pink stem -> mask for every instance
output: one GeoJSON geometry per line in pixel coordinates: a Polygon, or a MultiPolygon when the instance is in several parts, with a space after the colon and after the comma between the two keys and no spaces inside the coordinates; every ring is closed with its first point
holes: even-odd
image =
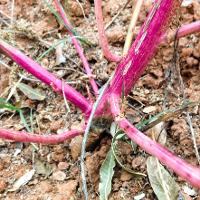
{"type": "MultiPolygon", "coordinates": [[[[13,60],[28,72],[40,80],[50,86],[57,92],[62,93],[63,85],[62,81],[54,76],[53,74],[49,72],[44,68],[30,58],[28,57],[18,50],[4,42],[5,41],[0,40],[0,50],[13,60]]],[[[65,82],[64,87],[64,92],[66,96],[66,98],[76,106],[82,110],[86,115],[91,111],[91,105],[85,97],[83,96],[73,88],[67,84],[65,82]]]]}
{"type": "MultiPolygon", "coordinates": [[[[200,20],[193,22],[189,24],[188,24],[182,26],[178,29],[177,38],[179,38],[195,33],[200,32],[200,20]]],[[[161,39],[162,41],[167,42],[169,39],[169,41],[173,40],[176,33],[176,32],[173,31],[173,34],[169,34],[169,35],[168,37],[168,33],[163,34],[162,38],[161,39]]]]}
{"type": "Polygon", "coordinates": [[[56,135],[38,135],[29,133],[22,131],[17,131],[2,129],[0,129],[0,138],[21,142],[30,142],[44,144],[56,144],[62,142],[63,142],[68,139],[70,139],[83,133],[83,130],[72,130],[56,135]]]}
{"type": "MultiPolygon", "coordinates": [[[[165,32],[171,18],[175,12],[175,11],[180,4],[180,0],[156,0],[148,16],[139,33],[128,54],[120,63],[117,68],[113,79],[111,83],[110,87],[107,92],[108,96],[104,98],[107,98],[112,92],[119,96],[123,94],[127,95],[131,90],[131,89],[140,76],[146,68],[149,60],[151,59],[154,53],[160,42],[160,38],[165,32]]],[[[99,1],[94,1],[97,2],[99,1]]]]}
{"type": "MultiPolygon", "coordinates": [[[[96,96],[98,96],[98,88],[96,83],[94,79],[93,80],[94,74],[93,76],[88,62],[85,56],[82,48],[80,44],[77,40],[73,35],[72,32],[69,32],[70,35],[73,43],[77,52],[79,55],[83,63],[83,65],[90,81],[90,83],[96,96]]],[[[56,4],[56,9],[57,9],[62,19],[66,26],[67,26],[72,30],[73,28],[69,22],[65,13],[59,1],[60,0],[54,0],[55,6],[56,4]]]]}
{"type": "Polygon", "coordinates": [[[129,138],[137,144],[148,153],[154,156],[160,160],[160,161],[172,170],[178,175],[185,180],[195,187],[200,188],[200,168],[198,168],[186,162],[173,154],[164,147],[156,142],[152,140],[148,137],[135,128],[128,120],[121,115],[118,100],[115,95],[110,97],[110,101],[111,111],[115,120],[115,121],[119,126],[125,132],[129,138]]]}
{"type": "Polygon", "coordinates": [[[109,47],[107,39],[105,32],[103,19],[102,8],[101,9],[102,5],[102,0],[96,0],[94,1],[95,7],[95,12],[97,25],[99,36],[99,42],[101,47],[103,51],[104,56],[110,61],[117,62],[118,62],[122,59],[119,56],[112,54],[110,50],[109,51],[109,47]]]}
{"type": "MultiPolygon", "coordinates": [[[[96,112],[96,116],[100,115],[104,113],[105,107],[106,102],[107,104],[107,99],[109,99],[110,95],[115,94],[119,98],[123,95],[127,95],[131,90],[133,86],[138,79],[146,68],[149,61],[152,57],[156,49],[161,41],[160,39],[162,35],[166,30],[169,23],[178,6],[180,6],[180,0],[156,0],[137,37],[128,53],[126,57],[122,59],[118,66],[116,70],[113,78],[107,91],[106,91],[96,112]]],[[[96,4],[100,1],[95,0],[96,4]]]]}

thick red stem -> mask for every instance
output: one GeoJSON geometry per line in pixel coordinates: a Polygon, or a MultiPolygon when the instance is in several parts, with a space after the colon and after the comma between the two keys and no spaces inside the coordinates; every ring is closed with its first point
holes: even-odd
{"type": "Polygon", "coordinates": [[[68,100],[83,111],[86,115],[91,111],[91,105],[86,98],[73,88],[59,79],[51,73],[46,70],[46,69],[42,67],[37,63],[18,50],[4,42],[5,41],[0,40],[0,50],[18,64],[24,69],[31,74],[46,84],[52,87],[55,92],[63,93],[62,92],[63,88],[63,83],[64,85],[64,92],[68,100]]]}
{"type": "Polygon", "coordinates": [[[112,113],[115,120],[115,121],[119,126],[127,135],[130,139],[140,146],[143,150],[159,159],[160,161],[172,170],[178,175],[192,185],[198,188],[200,188],[200,168],[198,168],[186,162],[169,151],[164,147],[158,143],[152,140],[138,130],[125,118],[123,116],[120,112],[119,103],[118,99],[114,94],[110,99],[110,104],[112,113]]]}
{"type": "Polygon", "coordinates": [[[180,4],[179,0],[156,0],[144,24],[141,29],[141,30],[132,46],[127,55],[120,63],[117,68],[113,79],[111,83],[110,87],[107,92],[108,96],[113,93],[119,96],[123,94],[127,95],[131,90],[131,89],[142,73],[146,68],[149,61],[152,57],[157,47],[160,43],[160,38],[167,28],[171,18],[180,4]]]}

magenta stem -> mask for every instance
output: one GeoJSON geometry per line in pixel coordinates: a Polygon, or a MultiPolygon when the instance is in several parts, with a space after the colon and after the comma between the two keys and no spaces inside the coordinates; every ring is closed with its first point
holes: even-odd
{"type": "MultiPolygon", "coordinates": [[[[179,28],[177,34],[177,38],[185,37],[185,36],[195,33],[200,32],[200,20],[193,22],[189,24],[183,25],[179,28]]],[[[170,33],[169,35],[169,39],[168,37],[168,33],[163,34],[162,38],[161,40],[165,42],[169,41],[168,40],[170,41],[174,39],[176,32],[173,32],[175,33],[171,35],[170,33]]]]}
{"type": "Polygon", "coordinates": [[[70,139],[83,133],[83,130],[72,130],[56,135],[38,135],[29,133],[22,131],[17,131],[2,129],[0,129],[0,138],[21,142],[28,142],[44,144],[56,144],[62,142],[63,142],[68,139],[70,139]]]}
{"type": "MultiPolygon", "coordinates": [[[[83,63],[84,69],[85,67],[86,74],[87,74],[91,85],[96,96],[98,96],[98,88],[96,83],[94,79],[94,75],[92,73],[88,62],[85,56],[82,48],[80,44],[77,40],[73,35],[72,32],[69,32],[69,34],[71,37],[71,38],[76,50],[80,57],[83,63]]],[[[72,30],[73,28],[68,20],[64,10],[62,6],[59,1],[60,0],[54,0],[54,1],[56,8],[60,15],[62,19],[66,26],[67,26],[72,30]]]]}
{"type": "MultiPolygon", "coordinates": [[[[63,87],[63,82],[55,76],[30,58],[25,55],[21,52],[13,47],[9,45],[5,42],[1,40],[0,41],[0,50],[13,60],[18,64],[24,69],[31,74],[46,84],[52,87],[56,93],[57,92],[62,93],[63,87]]],[[[85,97],[80,94],[80,93],[70,86],[68,84],[64,83],[64,92],[68,100],[83,111],[86,115],[91,111],[91,105],[85,97]]]]}
{"type": "Polygon", "coordinates": [[[109,61],[118,62],[122,59],[118,56],[113,54],[109,49],[109,47],[105,31],[104,26],[102,10],[102,0],[96,0],[94,1],[95,9],[95,13],[97,25],[99,37],[99,42],[102,49],[104,55],[109,61]]]}
{"type": "Polygon", "coordinates": [[[115,95],[110,97],[110,101],[111,111],[116,122],[122,130],[126,133],[129,138],[137,144],[148,153],[151,155],[155,156],[157,158],[164,164],[172,170],[178,175],[192,185],[198,188],[200,188],[200,168],[198,168],[186,162],[169,151],[164,147],[158,143],[154,141],[142,133],[133,126],[128,120],[124,118],[122,114],[120,113],[119,102],[115,95]]]}
{"type": "MultiPolygon", "coordinates": [[[[146,68],[149,61],[152,57],[154,53],[160,42],[160,38],[165,32],[171,18],[175,12],[176,8],[181,4],[178,0],[156,0],[137,37],[127,55],[119,64],[117,68],[113,79],[111,83],[110,87],[107,92],[108,96],[113,93],[119,96],[123,94],[127,95],[131,90],[133,86],[138,79],[146,68]]],[[[97,2],[99,1],[94,1],[97,2]]]]}

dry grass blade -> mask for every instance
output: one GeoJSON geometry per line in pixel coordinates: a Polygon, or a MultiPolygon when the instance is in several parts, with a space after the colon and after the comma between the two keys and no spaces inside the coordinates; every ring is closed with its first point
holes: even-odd
{"type": "Polygon", "coordinates": [[[200,104],[200,102],[190,102],[186,103],[180,107],[172,110],[167,110],[160,113],[154,117],[149,120],[148,119],[146,124],[146,122],[142,122],[142,123],[136,126],[142,131],[146,131],[151,128],[160,123],[160,122],[164,122],[170,119],[171,118],[176,116],[180,114],[184,111],[188,109],[189,108],[195,107],[196,106],[200,104]]]}
{"type": "Polygon", "coordinates": [[[125,42],[123,53],[123,55],[126,55],[127,54],[132,42],[133,36],[133,32],[136,25],[136,23],[138,19],[140,12],[143,2],[143,0],[137,0],[136,3],[131,19],[130,25],[129,26],[128,31],[125,42]]]}

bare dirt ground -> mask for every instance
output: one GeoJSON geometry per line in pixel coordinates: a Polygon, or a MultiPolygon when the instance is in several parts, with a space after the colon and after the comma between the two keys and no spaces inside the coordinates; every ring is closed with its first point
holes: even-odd
{"type": "MultiPolygon", "coordinates": [[[[58,145],[38,145],[36,150],[32,144],[24,144],[8,141],[0,140],[0,199],[7,200],[68,200],[83,199],[81,187],[79,160],[82,135],[74,139],[58,145]],[[13,185],[22,175],[36,167],[36,172],[29,182],[17,190],[13,189],[13,185]]],[[[193,34],[179,40],[179,46],[174,49],[174,42],[162,45],[144,73],[127,99],[126,114],[134,124],[160,112],[165,108],[176,108],[182,104],[184,96],[180,82],[179,68],[184,83],[185,99],[192,101],[200,101],[200,34],[193,34]],[[176,54],[177,60],[173,59],[176,54]]],[[[60,26],[44,2],[39,0],[15,0],[14,8],[12,13],[12,1],[0,0],[0,15],[1,37],[8,41],[31,57],[36,59],[58,40],[67,37],[64,27],[60,26]]],[[[0,54],[2,62],[8,65],[9,69],[0,63],[0,97],[6,98],[23,74],[22,82],[38,89],[46,98],[42,101],[31,100],[17,89],[10,98],[10,102],[23,110],[29,124],[32,124],[33,129],[37,134],[50,133],[59,133],[71,127],[75,127],[83,120],[80,112],[70,105],[71,113],[67,115],[63,97],[55,93],[49,88],[22,70],[13,62],[0,54]],[[30,110],[33,114],[30,121],[30,110]]],[[[84,46],[85,52],[100,87],[104,84],[116,65],[104,59],[98,43],[97,29],[95,19],[93,1],[88,0],[82,3],[86,18],[76,0],[63,1],[69,15],[71,22],[78,31],[93,43],[92,47],[84,46]]],[[[88,94],[85,87],[89,85],[80,61],[68,37],[63,49],[63,55],[67,58],[65,63],[57,65],[55,49],[38,61],[47,69],[71,84],[84,94],[88,94]]],[[[166,122],[167,138],[166,146],[173,152],[191,163],[199,165],[194,152],[194,148],[185,112],[181,114],[171,118],[166,122]]],[[[123,199],[130,200],[140,193],[145,193],[144,200],[150,200],[157,199],[147,178],[137,178],[122,170],[118,164],[115,169],[111,193],[109,199],[114,200],[123,199]]],[[[89,199],[98,199],[99,169],[111,144],[111,137],[107,132],[96,145],[88,151],[86,161],[88,176],[89,199]]],[[[132,0],[123,10],[112,24],[107,28],[107,36],[112,47],[112,51],[120,55],[122,50],[131,15],[132,0]]],[[[148,156],[141,148],[135,154],[129,144],[123,143],[120,146],[124,163],[131,169],[146,173],[146,160],[148,156]]],[[[170,28],[173,29],[182,24],[186,24],[200,19],[200,3],[196,0],[191,5],[181,8],[178,19],[174,20],[170,28]]],[[[20,121],[19,114],[8,111],[0,112],[0,127],[24,130],[24,126],[20,121]]],[[[104,0],[103,5],[104,20],[107,25],[125,4],[127,0],[104,0]]],[[[198,105],[189,110],[196,137],[197,148],[200,148],[200,109],[198,105]]],[[[144,20],[151,5],[151,1],[145,1],[136,29],[135,36],[144,20]]],[[[185,193],[185,199],[200,199],[200,191],[196,191],[196,196],[192,198],[185,193]]],[[[172,173],[180,187],[187,184],[172,173]]]]}

